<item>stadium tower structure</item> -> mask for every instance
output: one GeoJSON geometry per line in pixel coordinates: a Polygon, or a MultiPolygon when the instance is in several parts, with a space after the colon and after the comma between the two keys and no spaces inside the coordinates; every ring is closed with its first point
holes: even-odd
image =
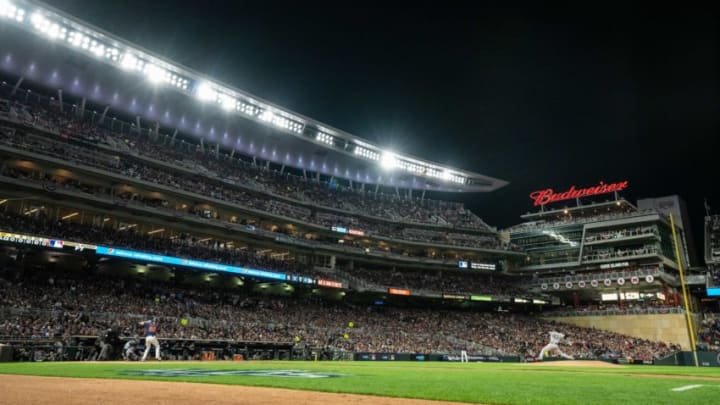
{"type": "Polygon", "coordinates": [[[709,271],[707,285],[707,295],[717,303],[720,296],[720,215],[710,215],[709,211],[705,217],[704,230],[704,261],[709,271]]]}
{"type": "MultiPolygon", "coordinates": [[[[442,300],[444,287],[429,285],[424,292],[411,292],[406,286],[366,280],[353,273],[362,269],[383,272],[410,270],[429,271],[437,278],[445,274],[485,277],[506,270],[525,255],[499,240],[497,231],[458,203],[429,199],[446,193],[489,192],[506,185],[505,181],[382,148],[361,138],[289,110],[180,65],[37,1],[0,0],[0,35],[3,45],[0,57],[2,141],[0,145],[1,183],[0,207],[5,215],[42,221],[57,220],[78,231],[60,241],[59,235],[30,233],[27,228],[0,224],[4,240],[14,245],[43,245],[61,249],[37,255],[40,262],[72,262],[77,251],[90,256],[90,264],[124,263],[132,271],[172,278],[188,267],[234,278],[227,283],[254,284],[265,289],[268,281],[290,291],[299,286],[357,291],[375,296],[420,295],[442,300]],[[144,250],[132,243],[119,244],[123,232],[130,232],[146,246],[177,246],[175,254],[166,249],[144,250]],[[112,232],[115,245],[94,238],[82,228],[112,232]],[[206,259],[226,256],[223,263],[206,259]],[[237,257],[252,257],[248,265],[237,257]]],[[[475,291],[466,291],[452,299],[469,300],[475,291]]],[[[504,302],[513,302],[513,297],[497,297],[504,302]]]]}
{"type": "MultiPolygon", "coordinates": [[[[548,189],[532,192],[530,198],[539,211],[522,215],[524,222],[501,231],[502,236],[528,254],[524,263],[512,269],[513,273],[525,275],[524,285],[528,290],[549,295],[554,303],[564,305],[569,308],[564,315],[595,315],[601,318],[605,315],[630,314],[659,314],[678,313],[682,304],[682,290],[670,218],[651,204],[642,210],[621,196],[623,190],[628,189],[628,181],[615,183],[603,183],[585,188],[572,187],[563,193],[548,189]]],[[[697,308],[698,295],[704,295],[706,277],[704,273],[690,270],[685,234],[677,216],[675,220],[680,256],[679,260],[684,270],[685,280],[694,292],[690,307],[697,308]]],[[[617,331],[638,336],[631,323],[616,322],[617,331]]],[[[591,326],[608,327],[605,321],[602,326],[592,323],[589,316],[577,323],[591,326]]],[[[649,328],[659,331],[663,330],[656,325],[649,328]]]]}

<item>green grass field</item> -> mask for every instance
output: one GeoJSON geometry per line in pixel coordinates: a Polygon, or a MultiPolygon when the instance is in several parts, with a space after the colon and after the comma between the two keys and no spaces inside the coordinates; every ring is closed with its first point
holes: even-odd
{"type": "Polygon", "coordinates": [[[28,375],[181,381],[273,387],[330,392],[335,392],[493,404],[699,404],[720,404],[720,368],[663,367],[657,366],[626,366],[614,368],[570,367],[550,367],[505,363],[472,363],[468,364],[383,362],[267,362],[174,362],[150,363],[0,363],[0,374],[21,374],[28,375]],[[174,376],[142,375],[150,370],[170,371],[177,370],[256,372],[261,374],[265,371],[296,370],[311,372],[341,374],[330,378],[307,378],[267,376],[232,375],[174,376]],[[672,390],[691,385],[702,385],[678,392],[672,390]]]}

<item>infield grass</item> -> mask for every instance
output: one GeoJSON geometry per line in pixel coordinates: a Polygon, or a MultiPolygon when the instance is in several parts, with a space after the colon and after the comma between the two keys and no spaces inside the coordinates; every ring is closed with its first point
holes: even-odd
{"type": "Polygon", "coordinates": [[[247,361],[234,362],[90,363],[86,362],[50,363],[0,363],[0,374],[15,374],[91,378],[108,378],[176,381],[273,387],[330,392],[335,392],[491,404],[720,404],[720,368],[667,367],[663,366],[625,366],[613,368],[569,367],[554,367],[508,363],[472,363],[468,364],[403,362],[321,362],[247,361]],[[313,372],[342,374],[334,378],[290,378],[284,377],[228,375],[212,376],[181,376],[169,377],[136,375],[143,370],[300,370],[313,372]],[[681,391],[672,390],[691,385],[702,385],[681,391]]]}

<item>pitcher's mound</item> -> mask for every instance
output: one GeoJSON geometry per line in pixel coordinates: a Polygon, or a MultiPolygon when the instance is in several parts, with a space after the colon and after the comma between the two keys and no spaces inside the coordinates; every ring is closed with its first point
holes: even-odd
{"type": "Polygon", "coordinates": [[[595,360],[564,360],[562,361],[547,361],[541,362],[527,363],[528,365],[535,366],[563,367],[569,366],[572,367],[582,367],[605,368],[613,368],[622,367],[621,365],[595,360]]]}

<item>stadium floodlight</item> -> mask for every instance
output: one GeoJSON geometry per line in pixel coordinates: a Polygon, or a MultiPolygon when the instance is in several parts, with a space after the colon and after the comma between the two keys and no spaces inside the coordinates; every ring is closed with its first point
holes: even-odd
{"type": "Polygon", "coordinates": [[[280,128],[289,129],[289,121],[286,117],[276,115],[273,120],[273,123],[280,128]]]}
{"type": "Polygon", "coordinates": [[[47,37],[51,39],[59,39],[64,40],[66,36],[67,30],[66,28],[58,24],[51,21],[39,12],[35,12],[31,17],[30,21],[34,28],[47,37]]]}
{"type": "Polygon", "coordinates": [[[362,146],[356,145],[353,152],[354,154],[374,161],[378,161],[380,158],[380,154],[377,152],[368,148],[362,146]]]}
{"type": "Polygon", "coordinates": [[[53,23],[47,29],[46,34],[49,38],[53,39],[57,39],[64,40],[67,31],[66,29],[61,27],[57,24],[53,23]]]}
{"type": "Polygon", "coordinates": [[[24,9],[15,5],[7,0],[0,0],[0,17],[16,20],[16,21],[21,23],[24,21],[25,11],[24,9]]]}
{"type": "Polygon", "coordinates": [[[269,110],[265,110],[260,114],[258,118],[262,121],[268,122],[272,122],[274,118],[275,117],[273,112],[269,110]]]}
{"type": "Polygon", "coordinates": [[[387,170],[395,168],[398,164],[398,161],[394,153],[389,151],[385,151],[382,155],[380,162],[380,164],[382,168],[387,170]]]}
{"type": "Polygon", "coordinates": [[[251,116],[254,116],[258,113],[259,109],[253,105],[241,101],[237,103],[236,109],[239,111],[251,116]]]}
{"type": "Polygon", "coordinates": [[[108,59],[112,60],[113,62],[117,62],[119,58],[119,50],[115,48],[111,47],[106,47],[105,50],[105,57],[108,59]]]}
{"type": "MultiPolygon", "coordinates": [[[[279,113],[277,113],[269,109],[265,109],[258,115],[258,119],[264,122],[269,123],[275,126],[292,132],[298,133],[302,133],[303,131],[304,124],[293,120],[279,113]]],[[[243,107],[238,107],[245,113],[252,114],[258,110],[247,110],[243,107]]]]}
{"type": "Polygon", "coordinates": [[[334,139],[332,135],[322,132],[318,132],[316,136],[316,140],[322,143],[329,144],[327,145],[332,145],[334,139]]]}
{"type": "Polygon", "coordinates": [[[221,94],[218,96],[221,104],[221,106],[224,110],[229,111],[237,107],[237,100],[233,97],[229,95],[225,94],[221,94]]]}
{"type": "Polygon", "coordinates": [[[105,46],[96,42],[97,41],[92,41],[92,43],[89,50],[97,57],[103,57],[105,53],[105,46]]]}
{"type": "Polygon", "coordinates": [[[148,80],[153,83],[157,84],[162,82],[165,80],[167,73],[165,70],[156,65],[152,64],[147,64],[145,67],[144,72],[148,80]]]}
{"type": "Polygon", "coordinates": [[[289,127],[288,129],[296,133],[302,133],[304,125],[300,123],[292,121],[290,121],[289,127]]]}
{"type": "Polygon", "coordinates": [[[209,101],[213,101],[217,99],[217,93],[214,89],[208,82],[202,82],[196,87],[195,91],[196,97],[201,101],[205,102],[209,101]]]}
{"type": "Polygon", "coordinates": [[[401,156],[389,151],[383,152],[380,147],[368,143],[337,130],[323,127],[321,123],[306,118],[236,89],[220,83],[175,63],[154,55],[123,40],[96,29],[73,17],[49,8],[33,0],[0,0],[0,23],[7,21],[35,35],[57,42],[87,56],[107,62],[114,67],[139,75],[149,82],[161,83],[222,109],[229,113],[234,112],[261,123],[295,135],[305,135],[329,148],[343,148],[351,152],[358,158],[374,162],[383,170],[392,170],[443,182],[488,189],[496,188],[500,183],[491,178],[485,182],[471,182],[466,176],[448,167],[407,156],[401,156]]]}
{"type": "Polygon", "coordinates": [[[84,35],[76,31],[72,31],[68,37],[68,42],[72,45],[76,47],[80,47],[81,43],[82,45],[84,35]]]}
{"type": "Polygon", "coordinates": [[[140,64],[141,63],[137,57],[136,57],[131,53],[125,53],[122,58],[120,62],[120,66],[125,69],[128,70],[136,70],[140,64]]]}
{"type": "Polygon", "coordinates": [[[31,24],[38,30],[42,32],[44,32],[46,28],[50,23],[40,12],[36,12],[31,16],[30,20],[31,24]]]}

